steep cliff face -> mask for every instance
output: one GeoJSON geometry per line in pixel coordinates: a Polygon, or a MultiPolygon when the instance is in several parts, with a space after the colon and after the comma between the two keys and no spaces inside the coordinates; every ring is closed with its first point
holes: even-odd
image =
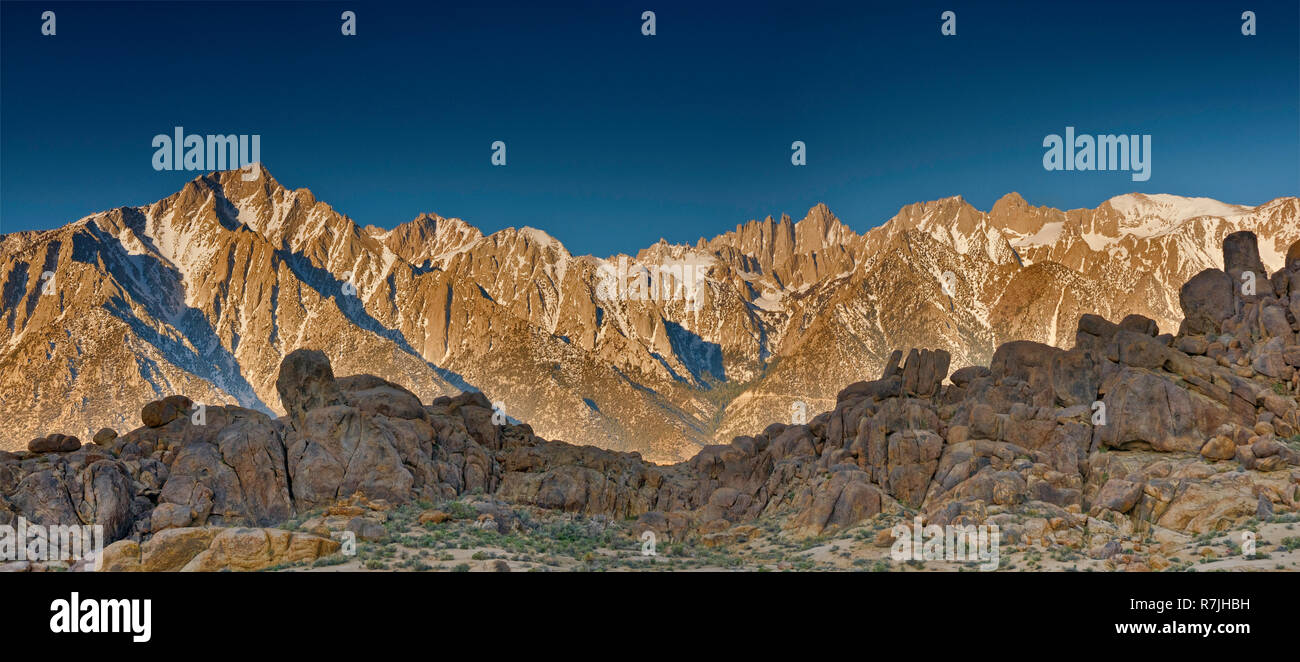
{"type": "Polygon", "coordinates": [[[541,230],[512,228],[486,236],[464,221],[426,214],[391,230],[359,225],[302,189],[287,190],[263,170],[249,182],[237,172],[204,175],[157,204],[98,213],[55,230],[0,236],[0,404],[9,420],[0,447],[17,449],[54,426],[77,434],[130,424],[128,412],[164,395],[183,392],[203,404],[233,404],[278,415],[273,379],[282,358],[298,347],[323,349],[339,373],[379,373],[425,400],[479,388],[510,417],[530,421],[541,436],[638,453],[662,463],[690,458],[705,444],[831,406],[843,385],[881,371],[893,347],[944,347],[957,367],[988,362],[997,343],[1021,338],[1068,347],[1080,314],[1093,311],[1111,318],[1141,313],[1171,332],[1179,322],[1178,286],[1204,268],[1223,266],[1218,244],[1233,230],[1256,231],[1263,265],[1275,270],[1300,231],[1300,200],[1285,197],[1254,208],[1172,196],[1121,195],[1090,211],[1033,207],[1011,193],[986,214],[957,198],[908,205],[883,225],[859,235],[819,204],[802,219],[757,220],[692,246],[657,243],[632,256],[575,256],[541,230]],[[637,299],[636,267],[682,269],[703,275],[689,299],[671,286],[637,299]],[[601,290],[611,272],[622,278],[612,297],[601,290]]]}

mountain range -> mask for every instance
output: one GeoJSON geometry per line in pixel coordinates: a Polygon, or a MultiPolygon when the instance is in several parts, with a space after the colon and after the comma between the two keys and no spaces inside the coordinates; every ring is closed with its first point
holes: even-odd
{"type": "Polygon", "coordinates": [[[820,203],[799,220],[764,218],[688,246],[660,241],[630,256],[576,256],[542,230],[510,228],[486,235],[465,221],[425,213],[391,230],[356,223],[304,189],[288,190],[260,166],[250,182],[238,171],[210,173],[157,203],[96,213],[56,229],[0,235],[0,407],[6,419],[0,449],[16,449],[56,429],[72,434],[133,427],[139,406],[177,392],[205,405],[232,404],[280,415],[275,379],[283,357],[298,348],[322,349],[338,374],[378,373],[424,400],[479,389],[509,418],[527,421],[543,437],[625,451],[659,462],[687,460],[705,446],[835,406],[837,392],[868,374],[881,374],[898,346],[946,349],[954,367],[988,364],[997,345],[1019,339],[1069,348],[1084,312],[1115,319],[1139,313],[1173,334],[1182,320],[1178,288],[1201,270],[1223,267],[1223,237],[1243,229],[1258,235],[1260,258],[1270,272],[1281,268],[1287,247],[1300,238],[1300,199],[1285,196],[1254,207],[1172,195],[1122,194],[1088,210],[1036,207],[1010,192],[985,213],[959,197],[906,205],[888,221],[859,235],[820,203]],[[610,298],[602,293],[601,275],[621,260],[639,266],[701,264],[705,274],[695,300],[610,298]]]}

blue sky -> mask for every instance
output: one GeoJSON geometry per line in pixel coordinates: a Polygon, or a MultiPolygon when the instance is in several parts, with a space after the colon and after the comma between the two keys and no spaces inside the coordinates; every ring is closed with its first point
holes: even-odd
{"type": "Polygon", "coordinates": [[[160,200],[199,173],[152,170],[152,137],[182,125],[187,133],[260,134],[263,163],[284,186],[304,187],[360,223],[391,227],[426,211],[463,218],[486,231],[528,225],[545,229],[577,253],[632,252],[661,238],[689,243],[770,214],[796,217],[822,201],[858,232],[880,224],[907,203],[961,194],[982,210],[1013,189],[1033,203],[1074,209],[1131,191],[1206,196],[1246,205],[1300,192],[1300,10],[1295,2],[1056,2],[744,3],[643,1],[628,3],[475,3],[471,9],[434,3],[0,3],[0,232],[56,227],[96,211],[160,200]],[[1135,183],[1126,172],[1047,172],[1042,165],[1044,135],[1063,133],[1067,125],[1082,133],[1151,134],[1152,178],[1135,183]],[[357,36],[341,36],[339,14],[347,8],[357,12],[357,36]],[[1258,35],[1241,36],[1241,10],[1256,11],[1258,35]],[[792,167],[790,143],[805,141],[809,165],[792,167]],[[941,12],[957,13],[957,36],[940,36],[941,12]],[[492,167],[490,144],[506,141],[508,166],[492,167]],[[641,11],[656,11],[657,35],[641,35],[641,11]],[[41,14],[56,11],[57,36],[41,36],[41,14]]]}

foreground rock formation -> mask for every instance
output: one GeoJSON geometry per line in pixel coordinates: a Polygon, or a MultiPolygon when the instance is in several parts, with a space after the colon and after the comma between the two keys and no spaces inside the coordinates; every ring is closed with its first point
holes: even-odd
{"type": "MultiPolygon", "coordinates": [[[[839,392],[835,406],[804,425],[773,424],[756,434],[705,448],[689,461],[666,466],[648,463],[638,455],[541,439],[528,425],[501,420],[481,392],[438,398],[426,404],[410,391],[373,375],[336,376],[322,351],[298,350],[285,357],[275,382],[285,416],[278,418],[235,406],[198,406],[181,395],[150,403],[140,412],[144,426],[122,435],[102,430],[89,445],[57,433],[33,440],[26,452],[0,453],[0,523],[97,524],[105,527],[112,569],[179,570],[256,569],[322,557],[338,550],[330,528],[372,538],[357,499],[379,508],[481,495],[510,506],[630,521],[666,540],[718,545],[749,538],[773,522],[782,537],[832,536],[882,517],[921,517],[933,524],[999,524],[1006,542],[1060,547],[1101,559],[1120,555],[1121,541],[1187,538],[1296,512],[1300,478],[1300,369],[1300,244],[1292,248],[1288,267],[1269,276],[1259,261],[1253,235],[1238,232],[1224,239],[1224,270],[1206,269],[1179,291],[1185,319],[1176,334],[1162,333],[1154,321],[1134,314],[1116,323],[1089,314],[1080,319],[1072,350],[1021,340],[1000,345],[988,365],[950,371],[947,351],[895,351],[879,379],[851,384],[839,392]],[[292,532],[265,528],[320,514],[311,532],[292,532]]],[[[500,512],[478,520],[505,532],[512,515],[500,512]]]]}

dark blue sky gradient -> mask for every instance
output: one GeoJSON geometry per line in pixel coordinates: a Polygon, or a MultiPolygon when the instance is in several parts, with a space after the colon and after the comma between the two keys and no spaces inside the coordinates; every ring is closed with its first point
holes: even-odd
{"type": "Polygon", "coordinates": [[[200,173],[153,171],[151,139],[179,124],[189,133],[261,134],[263,162],[286,187],[305,187],[359,223],[391,227],[426,211],[463,218],[486,231],[528,225],[545,229],[578,254],[632,251],[655,241],[692,242],[768,214],[798,217],[821,200],[858,232],[877,225],[908,203],[961,194],[982,210],[1013,189],[1034,203],[1074,209],[1129,191],[1205,196],[1249,205],[1300,192],[1300,11],[1297,2],[1058,2],[742,3],[641,1],[446,5],[442,3],[2,3],[0,14],[0,232],[60,226],[95,211],[160,200],[200,173]],[[1069,125],[1084,133],[1150,133],[1153,144],[1152,177],[1135,183],[1126,172],[1045,172],[1042,138],[1069,125]],[[339,35],[342,10],[358,12],[358,36],[339,35]],[[489,145],[506,140],[509,166],[491,167],[489,145]],[[957,11],[957,37],[940,36],[940,12],[957,11]],[[58,36],[40,36],[40,13],[56,10],[58,36]],[[790,142],[808,144],[808,166],[790,165],[790,142]],[[1258,36],[1240,35],[1242,9],[1258,15],[1258,36]],[[641,11],[656,10],[658,35],[641,36],[641,11]]]}

